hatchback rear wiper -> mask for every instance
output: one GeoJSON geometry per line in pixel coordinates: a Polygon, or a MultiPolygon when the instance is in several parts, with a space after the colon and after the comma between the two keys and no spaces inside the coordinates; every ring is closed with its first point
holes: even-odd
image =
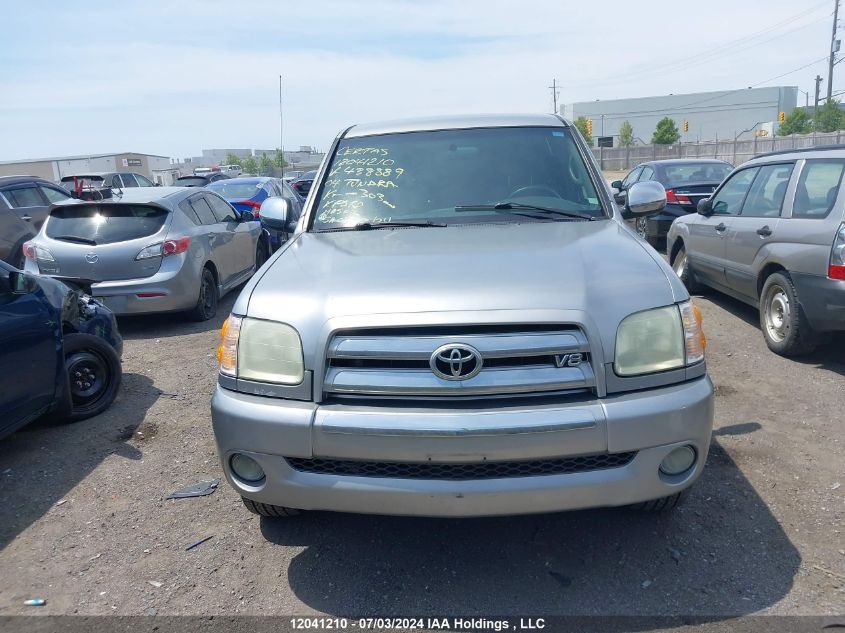
{"type": "Polygon", "coordinates": [[[596,217],[575,211],[569,211],[530,204],[503,201],[493,204],[462,205],[454,207],[456,212],[463,212],[477,210],[510,211],[531,211],[551,215],[593,221],[596,217]]]}
{"type": "Polygon", "coordinates": [[[97,245],[96,241],[92,239],[78,236],[70,235],[61,235],[52,237],[52,239],[67,241],[75,242],[92,245],[97,245]]]}
{"type": "Polygon", "coordinates": [[[445,227],[448,225],[441,223],[435,223],[427,220],[425,221],[411,221],[407,222],[395,221],[373,222],[363,222],[350,226],[340,227],[329,229],[325,229],[325,231],[350,231],[371,230],[383,228],[402,227],[445,227]]]}

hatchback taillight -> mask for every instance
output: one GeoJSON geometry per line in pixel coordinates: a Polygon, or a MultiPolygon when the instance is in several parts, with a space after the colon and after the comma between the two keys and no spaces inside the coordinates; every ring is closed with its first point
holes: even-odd
{"type": "Polygon", "coordinates": [[[829,261],[828,278],[839,280],[845,280],[845,222],[839,227],[834,240],[829,261]]]}
{"type": "Polygon", "coordinates": [[[189,247],[191,239],[190,237],[184,237],[174,240],[166,240],[162,245],[162,255],[167,256],[182,253],[187,251],[189,247]]]}
{"type": "Polygon", "coordinates": [[[38,246],[32,242],[25,242],[22,246],[22,251],[25,258],[36,263],[39,260],[51,261],[55,261],[55,260],[51,252],[45,248],[38,246]]]}

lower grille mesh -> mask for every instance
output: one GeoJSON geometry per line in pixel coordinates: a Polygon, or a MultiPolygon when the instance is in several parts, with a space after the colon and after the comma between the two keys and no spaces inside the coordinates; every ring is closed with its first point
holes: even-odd
{"type": "Polygon", "coordinates": [[[412,463],[300,458],[286,458],[291,467],[298,471],[317,474],[408,479],[457,481],[567,474],[615,468],[630,464],[637,452],[626,452],[613,454],[604,454],[525,461],[462,463],[412,463]]]}

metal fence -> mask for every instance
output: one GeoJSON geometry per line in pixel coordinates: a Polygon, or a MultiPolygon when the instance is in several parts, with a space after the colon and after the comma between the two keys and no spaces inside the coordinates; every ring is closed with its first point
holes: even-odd
{"type": "Polygon", "coordinates": [[[591,149],[604,171],[625,171],[643,162],[654,160],[684,158],[707,158],[724,160],[736,166],[760,154],[775,151],[809,147],[816,145],[838,144],[845,140],[845,131],[774,137],[756,137],[752,140],[725,140],[688,143],[681,143],[673,145],[638,145],[627,147],[603,148],[596,147],[591,149]]]}

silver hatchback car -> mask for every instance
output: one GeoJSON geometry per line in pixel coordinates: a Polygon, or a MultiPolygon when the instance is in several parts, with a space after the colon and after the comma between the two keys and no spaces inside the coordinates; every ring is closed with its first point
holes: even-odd
{"type": "Polygon", "coordinates": [[[843,185],[845,170],[845,149],[839,146],[832,148],[812,148],[773,153],[755,158],[734,171],[711,197],[699,203],[698,213],[676,218],[668,233],[667,248],[673,268],[691,292],[705,285],[759,308],[761,328],[766,342],[772,351],[787,357],[811,352],[830,332],[845,331],[845,195],[843,185]]]}
{"type": "Polygon", "coordinates": [[[92,294],[118,315],[186,311],[194,320],[207,320],[215,315],[219,298],[248,279],[265,261],[269,250],[259,222],[249,213],[238,212],[225,200],[211,191],[188,188],[149,188],[128,189],[110,199],[95,201],[69,201],[53,205],[40,233],[23,247],[26,258],[25,270],[46,275],[84,279],[92,282],[92,294]]]}

